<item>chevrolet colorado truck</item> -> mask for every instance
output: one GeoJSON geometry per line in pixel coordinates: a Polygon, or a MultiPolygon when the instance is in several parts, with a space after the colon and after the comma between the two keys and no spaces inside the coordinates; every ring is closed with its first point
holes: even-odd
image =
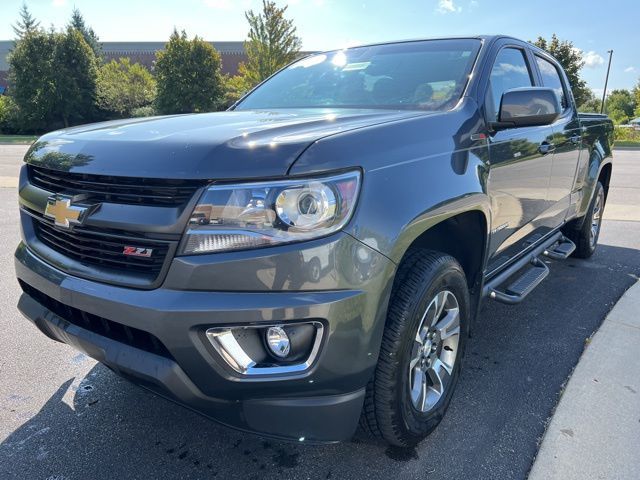
{"type": "Polygon", "coordinates": [[[527,43],[504,35],[377,44],[311,55],[280,70],[224,112],[112,121],[44,134],[27,152],[18,183],[22,238],[15,255],[16,275],[23,290],[18,309],[47,336],[70,345],[145,388],[229,426],[267,436],[306,442],[331,442],[350,438],[358,426],[392,445],[407,446],[419,442],[441,421],[454,392],[468,335],[483,299],[515,304],[522,301],[549,273],[550,259],[591,256],[596,247],[611,174],[612,122],[604,115],[578,114],[566,75],[555,58],[527,43]]]}

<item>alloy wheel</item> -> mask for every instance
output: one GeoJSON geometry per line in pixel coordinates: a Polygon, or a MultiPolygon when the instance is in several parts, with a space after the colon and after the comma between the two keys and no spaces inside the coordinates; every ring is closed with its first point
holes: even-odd
{"type": "Polygon", "coordinates": [[[423,413],[431,411],[444,394],[451,381],[452,372],[455,365],[460,337],[460,313],[458,300],[452,292],[447,289],[436,294],[429,303],[422,317],[416,335],[409,364],[409,386],[412,403],[415,409],[423,413]]]}

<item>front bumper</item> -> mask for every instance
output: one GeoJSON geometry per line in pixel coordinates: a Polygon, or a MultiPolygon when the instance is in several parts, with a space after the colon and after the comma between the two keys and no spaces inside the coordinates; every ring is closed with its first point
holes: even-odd
{"type": "Polygon", "coordinates": [[[69,344],[99,361],[121,375],[165,397],[232,427],[279,438],[321,442],[348,439],[355,430],[364,398],[364,388],[376,364],[393,270],[391,262],[345,233],[307,244],[303,250],[292,246],[226,255],[177,258],[173,262],[162,287],[154,290],[141,290],[119,287],[70,276],[46,263],[22,243],[16,252],[16,273],[25,291],[20,300],[19,310],[44,333],[54,339],[69,344]],[[322,321],[326,328],[320,354],[308,370],[295,376],[257,379],[243,378],[232,371],[216,353],[204,335],[205,329],[217,326],[296,322],[302,320],[322,321]],[[111,325],[126,326],[157,339],[163,348],[159,352],[142,348],[134,342],[137,334],[131,336],[132,342],[104,335],[72,319],[72,311],[103,318],[111,325]],[[320,252],[328,258],[313,280],[314,291],[304,282],[272,280],[284,268],[296,275],[293,257],[302,260],[320,252]],[[218,286],[222,281],[214,272],[228,272],[226,292],[200,289],[208,283],[218,286]],[[245,284],[256,287],[247,292],[235,289],[242,284],[241,276],[253,272],[245,284]],[[366,257],[367,266],[357,263],[366,257]]]}

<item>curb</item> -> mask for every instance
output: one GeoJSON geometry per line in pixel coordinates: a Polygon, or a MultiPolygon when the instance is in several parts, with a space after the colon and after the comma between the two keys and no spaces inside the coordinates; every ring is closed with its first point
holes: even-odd
{"type": "Polygon", "coordinates": [[[546,431],[529,475],[529,480],[560,478],[564,480],[599,478],[640,479],[640,457],[637,452],[640,445],[640,363],[637,354],[640,343],[640,280],[628,289],[618,301],[595,334],[587,341],[587,345],[562,395],[546,431]]]}

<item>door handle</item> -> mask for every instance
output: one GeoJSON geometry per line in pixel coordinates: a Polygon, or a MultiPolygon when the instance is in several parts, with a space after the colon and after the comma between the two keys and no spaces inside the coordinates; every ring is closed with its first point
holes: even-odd
{"type": "Polygon", "coordinates": [[[545,155],[554,151],[555,151],[555,144],[551,143],[545,141],[540,144],[538,149],[541,154],[545,155]]]}
{"type": "Polygon", "coordinates": [[[571,137],[570,138],[571,143],[575,145],[579,144],[581,141],[581,136],[576,134],[571,137]]]}

